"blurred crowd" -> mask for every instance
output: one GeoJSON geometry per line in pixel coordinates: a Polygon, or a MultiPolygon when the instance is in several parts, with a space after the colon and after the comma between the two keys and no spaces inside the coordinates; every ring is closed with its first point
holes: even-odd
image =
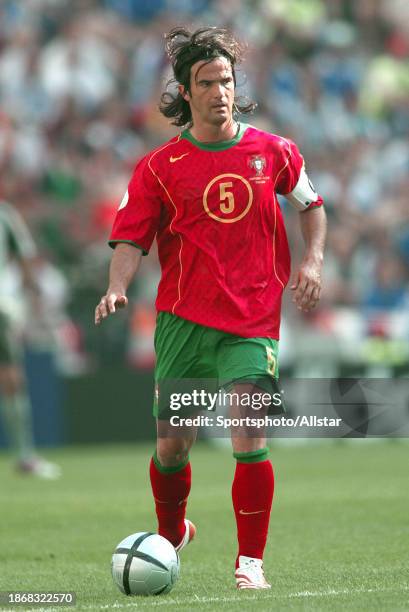
{"type": "MultiPolygon", "coordinates": [[[[322,303],[314,314],[302,319],[290,303],[285,302],[283,328],[302,334],[307,328],[323,335],[389,337],[407,342],[409,338],[409,148],[409,3],[405,0],[29,0],[3,0],[0,5],[0,197],[16,205],[34,232],[53,282],[66,287],[71,326],[65,321],[67,340],[82,350],[115,359],[127,342],[129,357],[138,367],[152,364],[152,333],[155,317],[152,306],[159,274],[155,251],[146,259],[134,288],[134,306],[127,315],[96,333],[91,324],[95,303],[106,287],[110,251],[106,239],[137,158],[177,132],[157,111],[158,100],[171,74],[164,50],[163,34],[175,25],[216,25],[231,28],[248,46],[246,59],[239,72],[239,94],[259,102],[251,123],[295,140],[306,158],[309,175],[326,202],[329,230],[322,303]]],[[[303,254],[296,214],[283,201],[295,266],[303,254]]]]}

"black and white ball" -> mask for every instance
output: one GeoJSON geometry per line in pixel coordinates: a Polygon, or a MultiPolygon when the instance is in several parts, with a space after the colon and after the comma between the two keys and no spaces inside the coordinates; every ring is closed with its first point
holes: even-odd
{"type": "Polygon", "coordinates": [[[111,568],[113,580],[120,590],[127,595],[157,595],[167,593],[172,589],[178,578],[180,567],[179,557],[173,545],[166,539],[160,535],[148,532],[139,532],[128,536],[118,544],[112,557],[111,568]]]}

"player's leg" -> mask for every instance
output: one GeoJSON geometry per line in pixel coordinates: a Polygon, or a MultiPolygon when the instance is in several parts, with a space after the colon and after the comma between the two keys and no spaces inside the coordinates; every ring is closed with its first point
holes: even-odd
{"type": "MultiPolygon", "coordinates": [[[[236,560],[236,580],[238,588],[270,588],[263,575],[262,561],[267,540],[274,489],[274,476],[272,464],[268,457],[268,450],[263,432],[255,428],[243,426],[233,428],[232,433],[233,454],[236,460],[236,464],[232,488],[232,498],[237,528],[238,550],[236,560]]],[[[245,393],[246,397],[266,392],[250,384],[235,384],[233,389],[238,398],[245,393]]],[[[248,416],[248,408],[244,411],[238,406],[233,405],[230,414],[233,419],[248,416]]],[[[266,416],[266,410],[257,412],[257,419],[266,416]]]]}
{"type": "Polygon", "coordinates": [[[49,479],[57,478],[60,474],[59,467],[40,458],[35,454],[32,427],[32,408],[26,385],[23,369],[21,365],[22,359],[20,352],[19,339],[6,315],[0,314],[0,402],[4,425],[9,444],[15,457],[16,465],[19,472],[49,479]]]}
{"type": "Polygon", "coordinates": [[[17,464],[22,466],[28,463],[34,457],[34,447],[32,431],[31,414],[31,407],[28,395],[25,389],[23,372],[17,365],[0,363],[0,386],[1,402],[3,421],[9,444],[15,457],[17,464]]]}
{"type": "MultiPolygon", "coordinates": [[[[274,489],[274,478],[273,467],[269,459],[264,428],[244,425],[232,428],[231,432],[233,451],[236,462],[235,472],[232,487],[232,498],[237,527],[238,549],[236,560],[236,580],[238,588],[270,588],[263,575],[262,561],[267,539],[274,489]]],[[[275,377],[277,373],[277,354],[278,344],[275,340],[232,338],[225,341],[220,352],[220,373],[222,381],[235,380],[229,391],[233,391],[229,417],[241,419],[249,417],[261,420],[267,416],[268,408],[260,404],[260,396],[272,396],[275,390],[275,377]]]]}
{"type": "Polygon", "coordinates": [[[206,330],[202,327],[168,313],[161,312],[158,316],[155,338],[156,361],[155,376],[156,386],[155,391],[154,414],[157,418],[157,444],[156,451],[150,462],[150,476],[160,534],[167,538],[180,550],[193,538],[195,529],[192,523],[185,519],[186,507],[191,485],[191,468],[189,458],[189,451],[196,438],[197,427],[175,427],[170,423],[171,416],[191,416],[179,408],[177,412],[171,411],[171,397],[175,395],[180,397],[180,391],[187,392],[191,381],[205,374],[203,368],[203,337],[206,330]]]}
{"type": "Polygon", "coordinates": [[[31,417],[31,404],[26,390],[24,374],[21,365],[22,358],[19,339],[11,322],[7,316],[0,312],[0,388],[2,415],[6,434],[17,464],[22,465],[32,459],[34,452],[31,417]]]}
{"type": "Polygon", "coordinates": [[[157,445],[155,453],[150,462],[150,479],[158,522],[158,533],[168,539],[179,550],[187,544],[194,536],[195,529],[192,523],[185,519],[187,502],[191,486],[191,468],[189,458],[189,451],[196,438],[197,428],[185,428],[175,437],[168,420],[157,419],[157,445]]]}

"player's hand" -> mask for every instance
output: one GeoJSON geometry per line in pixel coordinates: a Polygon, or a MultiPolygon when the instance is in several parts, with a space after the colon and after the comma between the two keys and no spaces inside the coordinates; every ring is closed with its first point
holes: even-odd
{"type": "Polygon", "coordinates": [[[305,260],[301,265],[290,288],[294,293],[292,300],[297,306],[298,309],[304,312],[308,312],[316,306],[320,298],[321,290],[321,276],[322,262],[305,260]]]}
{"type": "Polygon", "coordinates": [[[95,310],[95,324],[99,325],[103,319],[107,318],[110,314],[114,314],[118,308],[123,308],[127,306],[128,302],[128,298],[123,293],[119,292],[112,292],[108,290],[107,294],[102,297],[100,301],[95,310]]]}

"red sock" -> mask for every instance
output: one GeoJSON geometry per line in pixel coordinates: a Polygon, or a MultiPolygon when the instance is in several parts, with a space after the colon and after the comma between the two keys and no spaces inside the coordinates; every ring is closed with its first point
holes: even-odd
{"type": "MultiPolygon", "coordinates": [[[[250,463],[243,463],[238,459],[232,487],[232,497],[237,526],[237,532],[239,548],[237,556],[243,555],[255,558],[262,559],[267,538],[274,488],[274,476],[271,462],[267,460],[250,463]]],[[[238,567],[238,556],[235,566],[238,567]]]]}
{"type": "Polygon", "coordinates": [[[152,458],[150,464],[150,478],[152,490],[155,501],[156,512],[158,520],[158,533],[167,539],[175,546],[179,544],[185,533],[185,527],[184,522],[187,500],[191,486],[191,468],[189,462],[180,468],[163,468],[152,458]]]}

